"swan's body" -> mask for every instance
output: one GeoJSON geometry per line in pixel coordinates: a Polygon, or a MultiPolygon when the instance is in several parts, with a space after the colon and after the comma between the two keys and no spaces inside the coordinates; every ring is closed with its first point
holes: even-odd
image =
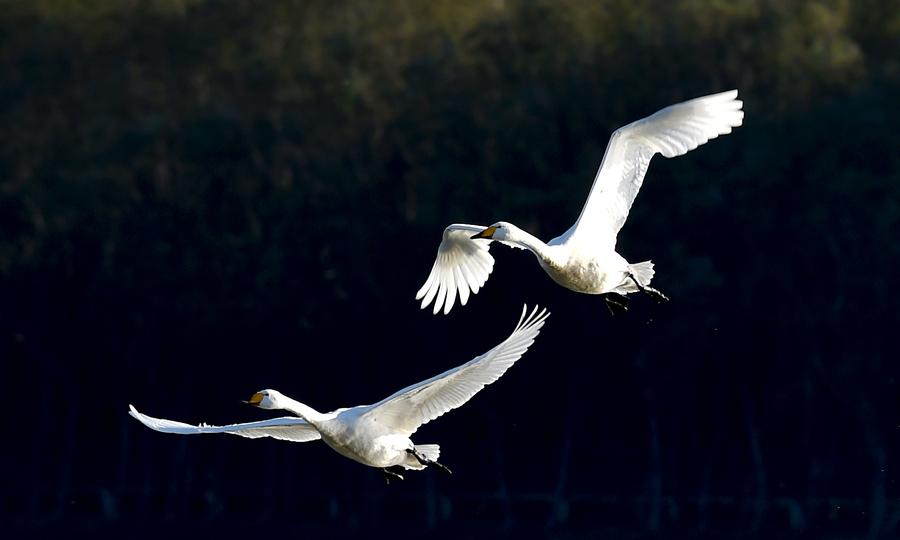
{"type": "Polygon", "coordinates": [[[666,157],[679,156],[742,124],[742,102],[736,99],[737,90],[697,98],[667,107],[650,116],[616,130],[611,137],[605,154],[582,212],[575,224],[564,233],[546,243],[510,223],[500,221],[491,226],[452,224],[445,229],[431,273],[416,295],[423,309],[434,301],[433,311],[448,313],[458,297],[462,305],[485,284],[495,262],[488,250],[492,241],[531,251],[547,273],[557,284],[580,293],[605,295],[609,307],[627,308],[626,294],[643,290],[660,301],[666,297],[649,286],[654,274],[653,265],[650,261],[632,264],[615,251],[616,239],[642,183],[652,156],[658,153],[666,157]]]}
{"type": "Polygon", "coordinates": [[[215,433],[229,433],[251,438],[266,437],[302,442],[320,439],[341,455],[368,466],[381,468],[389,475],[400,476],[386,469],[397,466],[409,469],[424,469],[428,464],[445,468],[437,462],[440,452],[438,445],[415,445],[410,437],[420,426],[465,403],[485,386],[495,381],[526,352],[535,339],[549,314],[536,308],[527,316],[524,310],[517,326],[508,338],[486,353],[466,363],[420,383],[408,387],[375,404],[340,409],[327,413],[321,413],[274,390],[264,390],[253,395],[248,403],[261,408],[286,410],[298,416],[222,426],[193,425],[146,416],[130,405],[130,414],[149,428],[162,432],[182,434],[215,433]]]}

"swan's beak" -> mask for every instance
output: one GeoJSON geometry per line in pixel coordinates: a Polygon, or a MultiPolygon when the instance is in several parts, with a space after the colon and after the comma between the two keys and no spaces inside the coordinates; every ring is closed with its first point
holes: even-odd
{"type": "Polygon", "coordinates": [[[498,227],[491,226],[478,233],[470,237],[470,239],[491,239],[495,233],[498,227]]]}
{"type": "Polygon", "coordinates": [[[263,398],[263,397],[262,393],[254,393],[249,400],[244,402],[253,406],[259,406],[263,398]]]}

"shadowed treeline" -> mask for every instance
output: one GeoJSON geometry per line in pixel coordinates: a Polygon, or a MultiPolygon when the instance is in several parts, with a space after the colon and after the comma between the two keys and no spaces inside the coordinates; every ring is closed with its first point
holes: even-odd
{"type": "Polygon", "coordinates": [[[780,2],[638,1],[333,2],[2,0],[0,4],[0,375],[11,394],[3,411],[5,480],[0,491],[0,528],[56,535],[84,531],[107,537],[151,537],[178,527],[191,534],[245,537],[261,525],[298,537],[350,537],[377,528],[452,538],[506,534],[512,537],[780,537],[804,533],[816,538],[892,537],[900,528],[897,302],[900,282],[900,8],[888,0],[780,2]],[[618,245],[629,260],[655,260],[655,285],[673,299],[663,306],[636,297],[628,314],[611,318],[600,298],[576,295],[554,285],[527,253],[495,247],[496,270],[482,291],[446,317],[419,311],[412,297],[429,272],[444,225],[510,220],[547,241],[576,219],[612,130],[673,102],[732,88],[740,89],[746,113],[744,126],[678,159],[655,158],[618,245]],[[270,386],[322,410],[374,401],[482,353],[511,332],[523,302],[547,306],[553,314],[532,350],[495,386],[415,435],[419,443],[440,443],[452,478],[428,470],[386,487],[377,472],[336,456],[323,445],[218,437],[174,437],[151,432],[126,416],[128,402],[152,416],[226,424],[265,416],[236,402],[270,386]]]}

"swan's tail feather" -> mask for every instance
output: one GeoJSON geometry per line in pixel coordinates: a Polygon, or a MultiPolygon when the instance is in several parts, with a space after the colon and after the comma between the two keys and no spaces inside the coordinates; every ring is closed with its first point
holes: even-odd
{"type": "Polygon", "coordinates": [[[423,445],[415,445],[417,451],[424,455],[429,461],[438,461],[440,454],[440,450],[439,445],[435,444],[427,444],[423,445]]]}
{"type": "Polygon", "coordinates": [[[640,283],[641,286],[649,286],[655,274],[654,265],[651,261],[645,261],[638,263],[629,265],[631,273],[635,276],[640,283]]]}

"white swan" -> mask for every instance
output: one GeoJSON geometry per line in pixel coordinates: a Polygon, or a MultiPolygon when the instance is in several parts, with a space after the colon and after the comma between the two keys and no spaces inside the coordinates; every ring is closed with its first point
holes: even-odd
{"type": "Polygon", "coordinates": [[[375,404],[335,410],[329,413],[321,413],[274,390],[265,390],[255,393],[247,403],[263,409],[282,409],[297,415],[256,422],[218,426],[203,424],[196,426],[174,421],[155,418],[142,414],[130,405],[129,414],[148,427],[157,431],[176,434],[229,433],[251,438],[268,437],[299,442],[321,439],[329,446],[342,455],[363,464],[382,469],[386,479],[404,477],[388,468],[398,466],[408,469],[422,469],[431,464],[449,472],[447,468],[437,462],[440,452],[437,444],[415,445],[409,438],[420,426],[464,404],[485,386],[495,381],[528,350],[549,315],[545,309],[539,312],[537,307],[528,315],[525,307],[512,335],[488,352],[462,365],[402,390],[375,404]]]}
{"type": "Polygon", "coordinates": [[[650,116],[620,128],[613,133],[589,195],[578,220],[564,233],[546,244],[532,235],[503,220],[490,226],[452,224],[445,229],[431,273],[416,295],[423,309],[434,301],[433,313],[450,311],[458,295],[462,305],[483,286],[493,268],[494,260],[488,251],[491,241],[496,240],[508,246],[527,249],[535,255],[543,268],[556,283],[577,292],[603,295],[610,310],[614,312],[627,309],[627,294],[641,290],[660,302],[668,298],[649,286],[654,275],[653,264],[649,261],[631,264],[615,251],[617,234],[623,225],[644,178],[651,158],[658,153],[666,157],[679,156],[741,125],[743,117],[742,102],[736,99],[737,89],[690,100],[667,107],[650,116]]]}

